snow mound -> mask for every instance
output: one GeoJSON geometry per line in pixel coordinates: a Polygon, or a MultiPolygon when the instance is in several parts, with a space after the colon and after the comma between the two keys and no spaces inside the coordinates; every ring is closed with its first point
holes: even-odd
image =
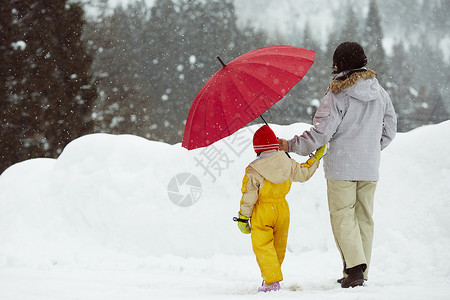
{"type": "MultiPolygon", "coordinates": [[[[70,266],[124,266],[131,267],[173,261],[167,257],[206,259],[220,255],[253,256],[249,237],[241,234],[232,220],[239,208],[241,180],[246,166],[255,156],[251,144],[252,134],[260,126],[254,125],[242,129],[233,135],[206,148],[188,151],[179,144],[170,145],[129,135],[92,134],[76,139],[67,146],[58,159],[32,159],[12,166],[0,176],[0,266],[50,267],[55,265],[70,266]]],[[[384,274],[381,278],[392,285],[406,273],[412,278],[430,274],[449,280],[450,274],[450,203],[447,198],[450,193],[450,142],[446,141],[450,133],[450,121],[423,127],[399,135],[382,154],[381,178],[377,189],[375,203],[375,235],[372,272],[384,274]]],[[[291,222],[287,260],[293,257],[304,263],[315,260],[316,264],[327,263],[332,259],[339,269],[338,255],[330,229],[326,195],[326,184],[321,167],[309,182],[293,185],[288,197],[291,213],[291,222]]],[[[306,124],[294,124],[289,126],[271,125],[278,136],[288,138],[310,127],[306,124]]],[[[298,161],[305,161],[306,157],[291,155],[298,161]]]]}

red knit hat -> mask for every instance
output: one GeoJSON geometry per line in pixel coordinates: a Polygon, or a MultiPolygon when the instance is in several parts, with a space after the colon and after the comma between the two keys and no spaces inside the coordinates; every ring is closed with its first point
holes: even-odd
{"type": "Polygon", "coordinates": [[[272,130],[268,125],[265,125],[261,127],[255,132],[253,139],[253,146],[256,153],[257,153],[269,150],[278,150],[279,148],[279,144],[275,134],[272,130]]]}

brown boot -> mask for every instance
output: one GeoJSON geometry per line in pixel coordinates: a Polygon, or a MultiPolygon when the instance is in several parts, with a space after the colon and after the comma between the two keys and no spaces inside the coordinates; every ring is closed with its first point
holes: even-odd
{"type": "Polygon", "coordinates": [[[341,286],[342,288],[346,288],[358,286],[362,286],[364,282],[364,274],[363,274],[365,265],[361,264],[363,265],[359,265],[352,268],[347,269],[348,277],[344,278],[342,278],[341,282],[341,286]]]}
{"type": "Polygon", "coordinates": [[[346,277],[341,277],[343,278],[337,279],[337,283],[341,284],[343,280],[345,280],[346,277]]]}

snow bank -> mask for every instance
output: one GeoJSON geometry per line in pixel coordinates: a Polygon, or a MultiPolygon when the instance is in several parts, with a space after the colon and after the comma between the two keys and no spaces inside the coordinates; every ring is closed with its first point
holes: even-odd
{"type": "MultiPolygon", "coordinates": [[[[188,268],[192,259],[210,262],[197,268],[207,268],[227,273],[228,268],[217,261],[254,260],[249,237],[240,233],[232,219],[239,209],[240,187],[245,167],[255,156],[251,144],[251,136],[258,126],[250,126],[207,148],[188,151],[179,144],[170,145],[128,135],[93,134],[79,138],[68,145],[58,159],[33,159],[11,166],[0,177],[0,267],[52,268],[53,266],[147,268],[188,268]],[[183,206],[173,203],[183,201],[183,206]]],[[[441,124],[422,127],[407,133],[400,134],[382,154],[381,179],[377,189],[375,205],[375,236],[371,274],[376,274],[380,284],[390,285],[402,282],[419,280],[432,282],[438,278],[449,284],[450,272],[450,205],[448,199],[450,192],[450,141],[450,120],[441,124]],[[434,274],[433,278],[423,280],[423,274],[434,274]]],[[[311,273],[315,265],[334,274],[341,267],[329,224],[324,175],[321,167],[309,182],[294,184],[288,196],[291,212],[291,225],[285,269],[287,274],[296,272],[304,266],[310,267],[304,280],[315,280],[327,272],[311,273]]],[[[288,138],[310,127],[305,124],[295,124],[288,126],[271,125],[278,136],[288,138]]],[[[251,273],[259,276],[256,264],[251,273]]],[[[307,158],[292,155],[299,162],[307,158]]]]}

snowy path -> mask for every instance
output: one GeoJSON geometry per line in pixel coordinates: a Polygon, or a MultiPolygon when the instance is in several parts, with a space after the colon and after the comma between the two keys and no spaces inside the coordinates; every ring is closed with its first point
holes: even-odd
{"type": "Polygon", "coordinates": [[[178,299],[294,299],[403,299],[450,299],[450,283],[444,279],[436,280],[398,281],[391,285],[375,273],[376,278],[365,286],[352,289],[342,289],[336,283],[331,271],[325,268],[325,263],[318,266],[324,270],[322,279],[315,271],[313,277],[308,278],[308,268],[301,268],[293,262],[303,260],[293,256],[285,264],[285,279],[282,290],[276,293],[258,294],[256,290],[258,284],[257,269],[253,257],[235,257],[222,256],[208,260],[182,259],[175,265],[164,270],[150,270],[147,266],[135,269],[91,269],[75,267],[53,267],[49,269],[21,268],[4,268],[0,270],[0,300],[71,300],[178,299]]]}

